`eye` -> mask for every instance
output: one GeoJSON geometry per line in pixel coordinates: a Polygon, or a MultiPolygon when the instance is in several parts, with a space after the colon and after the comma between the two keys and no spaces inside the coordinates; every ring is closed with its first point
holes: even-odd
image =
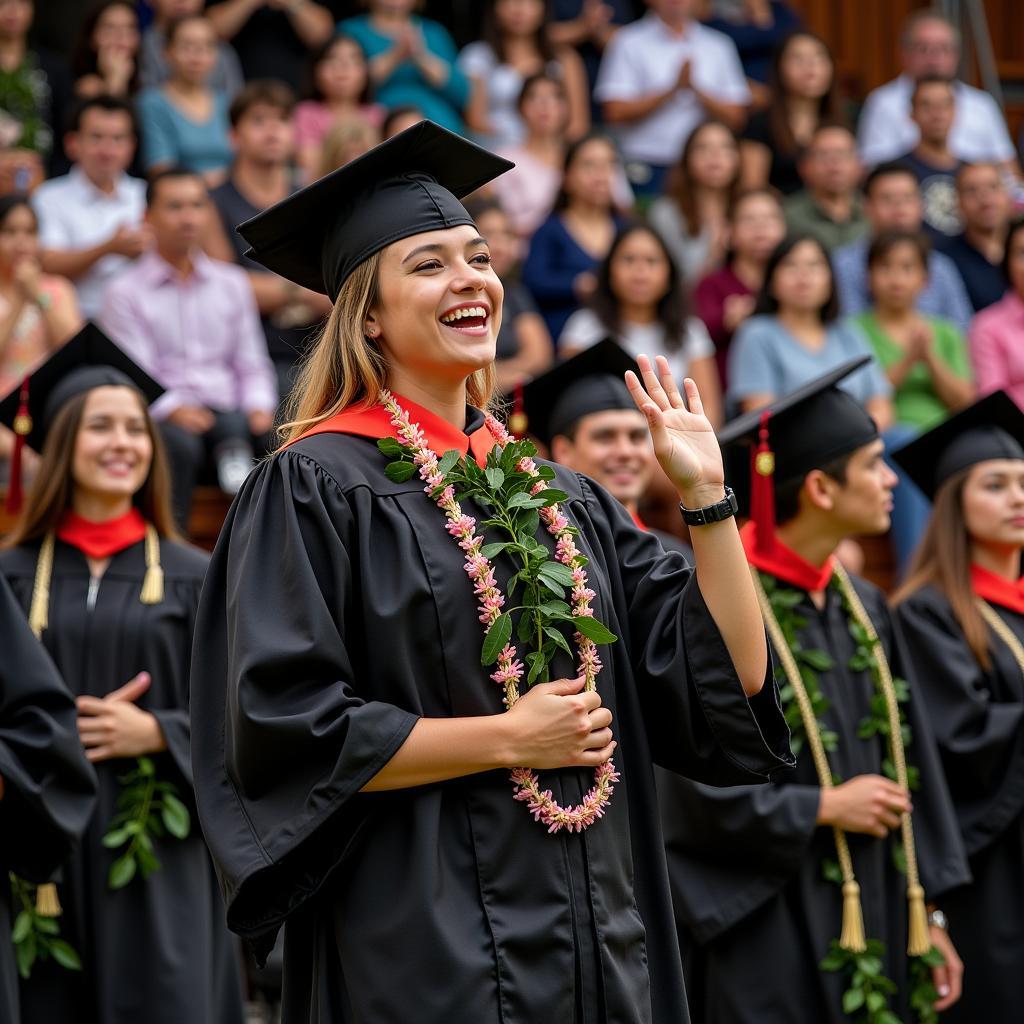
{"type": "Polygon", "coordinates": [[[492,261],[490,254],[486,253],[479,253],[471,257],[470,262],[482,265],[491,265],[492,261]]]}
{"type": "Polygon", "coordinates": [[[416,272],[423,271],[430,271],[442,269],[442,263],[438,260],[428,260],[421,264],[420,264],[415,268],[416,272]]]}

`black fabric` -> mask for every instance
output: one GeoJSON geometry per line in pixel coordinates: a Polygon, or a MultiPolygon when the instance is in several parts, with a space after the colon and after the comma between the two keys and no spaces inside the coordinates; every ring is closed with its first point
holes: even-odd
{"type": "Polygon", "coordinates": [[[496,359],[500,361],[513,358],[519,354],[520,346],[516,328],[516,320],[525,313],[539,315],[536,305],[529,292],[519,280],[503,280],[504,294],[502,305],[502,321],[496,341],[496,359]]]}
{"type": "MultiPolygon", "coordinates": [[[[165,600],[157,605],[143,605],[138,599],[145,570],[144,545],[139,543],[113,556],[99,586],[93,611],[88,610],[89,569],[81,551],[57,540],[50,595],[49,624],[42,640],[74,695],[104,696],[144,670],[152,675],[151,687],[136,703],[157,717],[169,749],[154,756],[158,777],[174,783],[193,815],[191,835],[185,840],[157,839],[154,850],[163,867],[147,880],[138,878],[116,893],[108,887],[108,872],[116,854],[101,845],[122,788],[118,780],[135,761],[118,758],[98,763],[99,799],[80,850],[64,862],[60,892],[63,908],[61,931],[83,957],[83,972],[69,972],[51,962],[40,964],[22,989],[22,1024],[52,1024],[56,1021],[95,1024],[242,1024],[238,952],[223,923],[223,908],[194,810],[189,744],[189,655],[198,596],[207,560],[204,554],[179,544],[161,541],[160,559],[165,579],[165,600]]],[[[39,547],[38,543],[0,553],[0,569],[25,612],[30,605],[39,547]]]]}
{"type": "MultiPolygon", "coordinates": [[[[653,783],[652,760],[714,784],[761,781],[790,762],[786,731],[771,684],[748,703],[687,563],[637,527],[609,495],[564,467],[553,466],[588,565],[596,615],[622,639],[601,653],[600,693],[614,713],[620,783],[603,820],[581,834],[551,836],[515,801],[505,770],[387,794],[360,792],[401,746],[419,717],[491,715],[501,712],[500,691],[479,663],[481,631],[461,552],[445,534],[443,516],[414,481],[391,483],[373,439],[324,433],[304,440],[266,462],[249,478],[226,522],[205,584],[196,637],[193,676],[193,755],[199,809],[228,903],[228,922],[263,955],[284,923],[286,1020],[296,1022],[414,1021],[423,1024],[541,1024],[570,1021],[684,1024],[687,1015],[653,783]],[[579,978],[594,978],[579,1009],[579,978]]],[[[578,802],[594,778],[589,769],[540,773],[560,802],[578,802]]],[[[568,658],[560,655],[552,666],[553,678],[573,674],[568,658]]],[[[504,586],[513,563],[498,555],[496,573],[504,586]]],[[[472,409],[467,433],[483,419],[472,409]]]]}
{"type": "MultiPolygon", "coordinates": [[[[992,634],[989,646],[992,668],[984,671],[970,650],[947,598],[929,586],[918,591],[896,608],[897,617],[915,657],[925,704],[939,747],[941,760],[971,864],[973,884],[945,898],[941,904],[950,921],[951,935],[966,966],[963,999],[943,1016],[943,1020],[959,1024],[1016,1019],[1020,1011],[1020,981],[1024,968],[1024,918],[1016,909],[1024,905],[1024,678],[1015,658],[1005,644],[992,634]]],[[[1020,642],[1024,642],[1024,616],[994,604],[994,610],[1020,642]]]]}
{"type": "Polygon", "coordinates": [[[751,114],[741,135],[741,139],[766,147],[770,155],[769,185],[785,195],[790,195],[800,190],[804,185],[798,170],[799,150],[792,152],[783,152],[772,131],[770,112],[766,109],[751,114]]]}
{"type": "Polygon", "coordinates": [[[937,167],[924,161],[912,151],[897,158],[896,162],[907,167],[917,179],[923,207],[923,227],[931,239],[936,242],[959,234],[962,229],[956,186],[956,178],[962,164],[959,160],[953,168],[937,167]]]}
{"type": "Polygon", "coordinates": [[[18,981],[10,935],[12,924],[11,892],[6,873],[13,872],[31,882],[46,882],[71,851],[86,828],[95,804],[96,778],[79,743],[75,705],[53,663],[35,639],[6,581],[0,576],[0,704],[0,777],[3,787],[0,810],[0,929],[5,941],[0,942],[0,1021],[19,1022],[18,981]]]}
{"type": "Polygon", "coordinates": [[[951,258],[962,276],[967,293],[973,308],[977,312],[1000,300],[1009,286],[1001,266],[990,262],[986,256],[968,241],[964,235],[960,234],[952,237],[946,237],[937,241],[935,248],[951,258]]]}
{"type": "MultiPolygon", "coordinates": [[[[849,1024],[842,1008],[843,978],[820,972],[817,966],[841,931],[842,894],[839,885],[823,878],[822,861],[836,859],[832,830],[815,826],[820,792],[813,761],[804,744],[795,771],[771,786],[716,789],[660,773],[658,783],[674,903],[685,955],[693,1021],[703,1024],[849,1024]]],[[[947,894],[970,879],[966,859],[925,709],[926,700],[880,590],[856,578],[853,583],[879,633],[894,675],[909,680],[912,698],[906,715],[914,737],[906,758],[920,770],[921,786],[913,795],[913,819],[921,877],[928,898],[943,902],[947,894]]],[[[838,734],[838,749],[828,755],[832,772],[845,780],[864,774],[881,774],[886,751],[881,738],[859,739],[858,726],[868,714],[874,690],[868,671],[854,672],[847,667],[856,649],[839,595],[830,587],[821,612],[802,591],[793,611],[808,621],[798,635],[802,648],[827,651],[836,666],[819,674],[820,689],[831,705],[820,719],[838,734]]],[[[892,859],[899,832],[883,840],[851,833],[848,837],[863,905],[866,935],[886,942],[886,974],[902,984],[901,1001],[906,998],[906,886],[892,859]]]]}

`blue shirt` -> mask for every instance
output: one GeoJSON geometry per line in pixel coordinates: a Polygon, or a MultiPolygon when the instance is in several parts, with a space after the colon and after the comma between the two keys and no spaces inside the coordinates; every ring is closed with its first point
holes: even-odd
{"type": "Polygon", "coordinates": [[[138,97],[138,109],[140,118],[143,162],[147,170],[158,164],[169,164],[182,167],[197,173],[220,170],[229,167],[234,156],[229,139],[228,99],[223,93],[214,93],[212,114],[206,122],[197,122],[190,119],[171,102],[161,88],[145,89],[138,97]]]}
{"type": "Polygon", "coordinates": [[[991,263],[986,256],[969,242],[964,235],[960,234],[937,242],[937,248],[954,262],[964,282],[968,296],[975,311],[979,311],[993,304],[1002,298],[1008,288],[1008,284],[1001,265],[991,263]]]}

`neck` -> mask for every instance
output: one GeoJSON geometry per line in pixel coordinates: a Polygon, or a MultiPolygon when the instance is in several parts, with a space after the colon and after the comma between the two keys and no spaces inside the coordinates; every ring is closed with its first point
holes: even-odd
{"type": "Polygon", "coordinates": [[[812,191],[812,197],[817,205],[822,209],[834,220],[849,220],[852,214],[853,204],[853,195],[849,193],[835,193],[819,191],[812,191]]]}
{"type": "Polygon", "coordinates": [[[156,250],[157,254],[183,277],[190,275],[193,269],[192,249],[183,250],[177,249],[169,250],[157,245],[156,250]]]}
{"type": "Polygon", "coordinates": [[[724,219],[726,209],[728,205],[728,189],[698,185],[694,189],[695,204],[701,213],[701,218],[706,221],[713,219],[724,219]]]}
{"type": "Polygon", "coordinates": [[[392,31],[399,30],[409,23],[411,19],[409,15],[400,12],[384,11],[374,11],[370,13],[372,22],[379,28],[392,31]]]}
{"type": "Polygon", "coordinates": [[[986,256],[992,263],[998,263],[1002,259],[1004,246],[1004,230],[999,227],[989,229],[975,227],[968,225],[964,227],[964,236],[967,241],[986,256]]]}
{"type": "Polygon", "coordinates": [[[451,381],[434,381],[426,380],[415,372],[399,366],[391,365],[388,386],[391,390],[421,406],[460,429],[465,428],[466,418],[466,389],[464,379],[453,386],[451,381]]]}
{"type": "Polygon", "coordinates": [[[288,171],[286,165],[262,163],[243,158],[236,161],[232,177],[236,185],[242,192],[249,191],[260,194],[273,193],[280,198],[284,198],[288,192],[288,171]]]}
{"type": "Polygon", "coordinates": [[[757,292],[763,283],[764,271],[764,264],[737,253],[732,262],[731,267],[737,278],[753,292],[757,292]]]}
{"type": "Polygon", "coordinates": [[[564,212],[579,220],[584,221],[598,221],[607,219],[609,215],[607,208],[584,200],[572,199],[564,212]]]}
{"type": "Polygon", "coordinates": [[[975,543],[971,547],[972,562],[982,568],[1011,582],[1015,582],[1021,577],[1021,549],[1014,547],[998,547],[975,543]]]}
{"type": "Polygon", "coordinates": [[[0,38],[0,64],[10,69],[19,66],[26,52],[26,40],[22,37],[0,38]]]}
{"type": "Polygon", "coordinates": [[[72,511],[83,518],[92,522],[104,522],[118,518],[130,512],[132,507],[132,496],[106,494],[76,489],[72,498],[72,511]]]}
{"type": "Polygon", "coordinates": [[[785,104],[787,113],[790,117],[804,117],[809,116],[816,117],[821,100],[819,98],[807,97],[796,95],[786,96],[785,104]]]}
{"type": "Polygon", "coordinates": [[[560,135],[528,134],[524,144],[525,149],[544,160],[561,166],[564,158],[564,143],[560,135]]]}
{"type": "Polygon", "coordinates": [[[876,303],[874,311],[875,318],[881,322],[891,325],[900,325],[913,319],[917,316],[915,306],[894,306],[883,303],[876,303]]]}
{"type": "Polygon", "coordinates": [[[817,332],[822,330],[822,324],[819,312],[814,309],[800,309],[789,308],[780,310],[777,315],[779,321],[789,330],[794,333],[798,332],[803,333],[817,332]]]}
{"type": "Polygon", "coordinates": [[[657,310],[655,306],[650,304],[635,304],[627,302],[619,302],[620,317],[623,321],[635,324],[647,324],[655,322],[657,318],[657,310]]]}
{"type": "Polygon", "coordinates": [[[914,152],[917,157],[926,163],[941,167],[957,165],[958,161],[949,150],[947,140],[931,140],[921,139],[914,152]]]}
{"type": "Polygon", "coordinates": [[[98,190],[106,194],[111,194],[115,191],[118,178],[118,175],[105,175],[101,177],[95,177],[86,171],[78,165],[87,180],[98,190]]]}
{"type": "Polygon", "coordinates": [[[206,94],[207,90],[205,84],[200,82],[193,82],[179,78],[175,78],[168,81],[167,87],[182,97],[193,99],[198,98],[206,94]]]}
{"type": "Polygon", "coordinates": [[[776,532],[779,539],[788,547],[805,560],[816,567],[822,567],[844,538],[843,534],[836,531],[827,520],[798,515],[778,528],[776,532]]]}
{"type": "Polygon", "coordinates": [[[689,24],[689,19],[685,17],[675,16],[668,18],[661,14],[656,15],[669,30],[677,34],[684,35],[689,24]]]}

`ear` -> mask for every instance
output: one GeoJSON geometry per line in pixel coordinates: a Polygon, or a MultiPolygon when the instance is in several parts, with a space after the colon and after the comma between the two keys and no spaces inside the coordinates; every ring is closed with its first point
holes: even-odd
{"type": "Polygon", "coordinates": [[[65,134],[64,141],[65,151],[70,161],[74,163],[78,161],[80,152],[79,147],[79,131],[70,131],[65,134]]]}
{"type": "Polygon", "coordinates": [[[371,308],[368,312],[363,323],[363,334],[374,339],[379,339],[382,335],[382,330],[376,315],[377,312],[375,308],[371,308]]]}
{"type": "Polygon", "coordinates": [[[818,468],[810,472],[805,479],[801,494],[811,507],[824,512],[830,512],[834,509],[836,481],[829,477],[818,468]]]}
{"type": "Polygon", "coordinates": [[[550,448],[552,461],[565,465],[570,465],[574,446],[566,435],[557,435],[552,438],[550,448]]]}

